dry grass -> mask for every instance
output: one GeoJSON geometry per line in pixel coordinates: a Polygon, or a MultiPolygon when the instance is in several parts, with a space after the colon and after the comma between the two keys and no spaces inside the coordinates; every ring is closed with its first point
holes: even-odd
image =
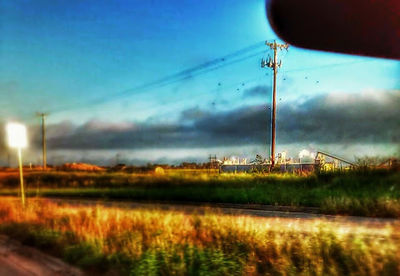
{"type": "Polygon", "coordinates": [[[345,226],[322,220],[298,220],[269,218],[235,217],[221,214],[187,215],[179,212],[156,210],[129,210],[114,208],[60,205],[48,202],[31,202],[24,211],[18,201],[11,199],[1,198],[0,207],[0,231],[30,244],[45,248],[73,263],[98,272],[113,269],[122,274],[145,275],[314,275],[400,275],[400,244],[398,234],[400,226],[388,226],[383,229],[364,227],[355,225],[345,226]]]}
{"type": "MultiPolygon", "coordinates": [[[[184,201],[196,202],[282,205],[296,207],[318,207],[322,213],[360,216],[400,218],[400,172],[385,170],[366,170],[326,173],[304,176],[298,176],[291,174],[206,174],[202,171],[171,170],[162,175],[156,175],[152,173],[142,174],[112,173],[101,173],[33,172],[25,175],[26,189],[28,196],[75,197],[121,200],[184,201]]],[[[19,180],[18,175],[0,174],[0,195],[16,195],[19,190],[19,180]]]]}
{"type": "MultiPolygon", "coordinates": [[[[298,176],[291,174],[223,174],[219,175],[207,174],[202,171],[196,172],[177,170],[171,170],[164,175],[146,174],[104,173],[70,173],[62,172],[40,173],[33,173],[26,175],[25,183],[28,196],[75,197],[121,200],[184,201],[196,202],[283,205],[295,207],[318,207],[322,213],[331,214],[400,218],[400,172],[384,170],[374,170],[339,172],[302,176],[298,176]]],[[[0,178],[0,195],[16,195],[19,187],[18,175],[0,178]]]]}

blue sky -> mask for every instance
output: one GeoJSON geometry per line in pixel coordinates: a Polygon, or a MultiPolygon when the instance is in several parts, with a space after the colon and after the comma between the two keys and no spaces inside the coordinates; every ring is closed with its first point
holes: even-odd
{"type": "MultiPolygon", "coordinates": [[[[182,120],[182,112],[189,109],[196,109],[206,113],[220,113],[255,105],[268,105],[270,91],[266,89],[265,96],[245,97],[245,92],[257,87],[269,87],[271,83],[271,71],[260,68],[260,59],[269,55],[267,47],[260,47],[254,52],[265,50],[265,52],[238,63],[169,85],[142,91],[132,91],[119,98],[120,93],[143,84],[226,55],[263,41],[277,39],[270,27],[265,14],[265,3],[261,0],[241,0],[144,1],[140,0],[122,1],[72,1],[17,0],[0,2],[0,94],[2,98],[0,115],[3,121],[15,119],[34,125],[39,121],[33,116],[36,111],[50,112],[49,123],[56,125],[66,121],[78,127],[92,121],[119,124],[129,122],[140,124],[171,124],[182,120]],[[108,100],[96,105],[98,98],[108,100]]],[[[343,94],[366,95],[399,89],[400,66],[398,61],[318,52],[291,47],[289,51],[281,54],[283,65],[278,78],[278,104],[296,104],[321,95],[343,94]]]]}

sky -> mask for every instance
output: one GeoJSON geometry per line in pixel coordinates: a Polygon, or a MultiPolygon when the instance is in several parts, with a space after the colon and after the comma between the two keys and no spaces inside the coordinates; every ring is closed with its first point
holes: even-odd
{"type": "MultiPolygon", "coordinates": [[[[210,154],[251,158],[258,154],[269,156],[270,126],[270,111],[272,76],[270,68],[260,68],[260,61],[271,54],[264,43],[278,38],[271,29],[265,14],[265,3],[261,0],[196,0],[186,1],[96,0],[80,1],[70,0],[44,1],[17,0],[0,2],[0,122],[17,121],[28,124],[30,145],[26,152],[26,162],[40,163],[40,144],[39,119],[34,112],[48,112],[48,163],[81,161],[102,164],[121,162],[136,164],[151,162],[176,163],[187,161],[205,162],[210,154]]],[[[278,75],[277,151],[287,151],[293,158],[304,148],[311,151],[324,150],[352,160],[356,157],[377,155],[386,156],[398,154],[400,141],[400,61],[320,52],[290,47],[278,55],[283,63],[278,75]]],[[[7,162],[7,149],[1,137],[2,145],[0,164],[7,162]]]]}

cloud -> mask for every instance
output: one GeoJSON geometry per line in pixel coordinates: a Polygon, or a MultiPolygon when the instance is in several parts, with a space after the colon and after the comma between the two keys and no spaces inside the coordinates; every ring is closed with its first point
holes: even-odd
{"type": "Polygon", "coordinates": [[[209,112],[204,110],[202,110],[198,107],[194,107],[185,110],[181,112],[181,120],[185,121],[186,120],[192,121],[194,120],[198,120],[209,115],[209,112]]]}
{"type": "Polygon", "coordinates": [[[255,86],[255,87],[248,89],[244,90],[242,97],[242,98],[259,97],[264,97],[262,98],[270,97],[271,92],[272,88],[271,86],[255,86]]]}
{"type": "Polygon", "coordinates": [[[334,93],[326,95],[317,96],[306,100],[300,104],[282,104],[279,110],[278,125],[278,129],[282,142],[298,141],[302,141],[322,143],[378,143],[382,142],[393,143],[399,143],[400,141],[400,100],[400,91],[373,91],[356,94],[334,93]]]}
{"type": "MultiPolygon", "coordinates": [[[[196,107],[183,111],[179,121],[172,124],[133,123],[128,122],[118,123],[112,123],[97,121],[91,121],[79,126],[66,122],[48,126],[48,147],[54,149],[129,149],[211,147],[226,146],[261,145],[269,142],[270,132],[270,113],[265,106],[253,105],[221,112],[210,112],[196,107]]],[[[299,143],[358,143],[400,143],[400,91],[373,91],[357,94],[336,94],[320,95],[297,101],[278,104],[277,131],[277,141],[282,144],[299,143]]],[[[40,143],[40,134],[36,133],[39,138],[35,142],[40,143]]]]}

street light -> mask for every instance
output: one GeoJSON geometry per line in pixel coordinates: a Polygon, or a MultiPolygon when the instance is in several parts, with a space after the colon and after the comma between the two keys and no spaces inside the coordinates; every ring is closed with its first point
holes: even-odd
{"type": "Polygon", "coordinates": [[[8,145],[12,148],[16,148],[18,153],[19,172],[20,176],[21,195],[22,205],[25,206],[25,197],[23,179],[22,158],[21,149],[27,147],[27,134],[26,127],[23,125],[19,123],[8,123],[6,127],[6,130],[8,138],[8,145]]]}

